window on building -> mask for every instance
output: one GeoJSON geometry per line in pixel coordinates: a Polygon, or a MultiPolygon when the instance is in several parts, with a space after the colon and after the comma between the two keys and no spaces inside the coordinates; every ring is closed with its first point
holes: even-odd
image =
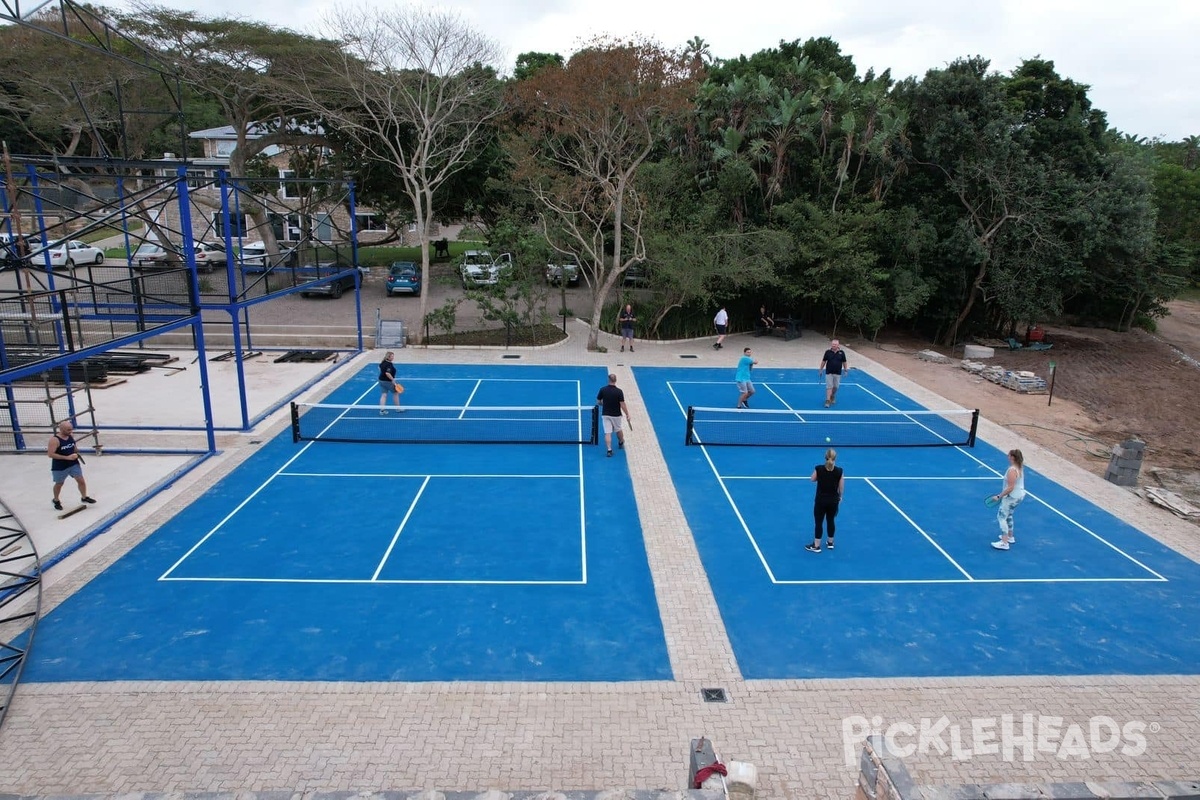
{"type": "Polygon", "coordinates": [[[217,157],[223,157],[227,158],[231,156],[237,145],[236,140],[218,140],[215,142],[214,155],[217,157]]]}
{"type": "MultiPolygon", "coordinates": [[[[247,215],[230,213],[229,217],[230,221],[230,235],[234,238],[247,238],[247,233],[250,228],[250,223],[247,215]]],[[[223,241],[225,236],[224,215],[219,212],[213,212],[211,215],[213,238],[223,241]]]]}
{"type": "Polygon", "coordinates": [[[297,175],[295,170],[280,170],[279,173],[281,181],[279,196],[283,199],[301,199],[301,194],[300,186],[295,180],[297,175]]]}
{"type": "Polygon", "coordinates": [[[388,230],[386,220],[383,216],[372,213],[361,213],[355,215],[355,222],[357,231],[360,232],[370,231],[385,232],[388,230]]]}
{"type": "Polygon", "coordinates": [[[313,215],[312,219],[313,227],[313,238],[319,241],[326,242],[332,241],[334,237],[334,232],[332,218],[329,213],[320,212],[313,215]]]}

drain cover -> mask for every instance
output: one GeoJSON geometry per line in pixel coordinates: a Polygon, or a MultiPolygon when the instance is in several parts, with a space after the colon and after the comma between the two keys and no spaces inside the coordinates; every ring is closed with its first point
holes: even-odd
{"type": "Polygon", "coordinates": [[[696,359],[699,357],[694,354],[681,354],[679,357],[682,359],[696,359]]]}
{"type": "Polygon", "coordinates": [[[701,691],[703,701],[707,703],[721,703],[728,702],[728,698],[726,692],[723,688],[703,688],[701,691]]]}
{"type": "Polygon", "coordinates": [[[520,359],[522,355],[516,354],[503,354],[501,359],[520,359]]]}

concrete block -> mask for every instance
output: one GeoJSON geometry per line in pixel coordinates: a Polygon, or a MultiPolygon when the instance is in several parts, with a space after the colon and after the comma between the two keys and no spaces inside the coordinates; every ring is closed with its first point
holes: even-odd
{"type": "Polygon", "coordinates": [[[726,787],[729,797],[735,800],[751,800],[755,796],[757,784],[757,769],[753,764],[737,761],[732,761],[727,765],[728,773],[726,780],[726,787]]]}
{"type": "Polygon", "coordinates": [[[1096,800],[1097,796],[1085,783],[1077,782],[1070,783],[1052,783],[1043,787],[1043,797],[1058,800],[1096,800]]]}
{"type": "Polygon", "coordinates": [[[1164,795],[1151,784],[1142,782],[1116,782],[1096,783],[1088,782],[1087,785],[1095,792],[1097,797],[1106,800],[1163,800],[1164,795]]]}
{"type": "Polygon", "coordinates": [[[960,786],[948,787],[924,788],[922,796],[924,800],[987,800],[983,787],[969,784],[960,786]]]}
{"type": "Polygon", "coordinates": [[[980,345],[964,345],[964,358],[969,359],[992,358],[995,354],[994,348],[980,345]]]}
{"type": "Polygon", "coordinates": [[[983,787],[983,796],[989,800],[1037,800],[1043,796],[1038,786],[1030,784],[992,784],[983,787]]]}
{"type": "Polygon", "coordinates": [[[1173,781],[1155,781],[1154,786],[1165,795],[1168,800],[1200,800],[1200,781],[1187,781],[1183,782],[1173,781]]]}

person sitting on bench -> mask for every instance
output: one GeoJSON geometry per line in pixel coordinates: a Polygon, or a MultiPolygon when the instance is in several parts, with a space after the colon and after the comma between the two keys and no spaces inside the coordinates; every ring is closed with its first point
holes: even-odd
{"type": "Polygon", "coordinates": [[[770,334],[775,329],[775,322],[772,314],[767,310],[765,305],[760,306],[759,315],[756,325],[756,335],[770,334]]]}

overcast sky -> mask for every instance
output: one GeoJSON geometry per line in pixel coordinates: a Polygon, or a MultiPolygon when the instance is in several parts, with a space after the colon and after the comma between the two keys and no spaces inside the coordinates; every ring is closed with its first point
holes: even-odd
{"type": "MultiPolygon", "coordinates": [[[[596,34],[646,34],[669,46],[680,46],[695,35],[705,39],[718,59],[748,55],[784,41],[829,35],[853,58],[860,75],[873,66],[877,72],[890,67],[895,78],[919,75],[964,56],[983,55],[995,69],[1007,73],[1023,59],[1038,56],[1054,61],[1059,74],[1090,86],[1091,103],[1107,113],[1109,124],[1125,133],[1174,140],[1200,133],[1200,0],[990,0],[806,0],[746,2],[739,0],[451,0],[438,5],[458,12],[509,51],[505,71],[510,73],[517,54],[528,51],[557,52],[566,56],[596,34]]],[[[206,0],[159,0],[168,6],[198,10],[203,14],[246,17],[300,30],[315,31],[331,0],[206,0]]],[[[362,5],[384,8],[385,0],[366,0],[362,5]]]]}

